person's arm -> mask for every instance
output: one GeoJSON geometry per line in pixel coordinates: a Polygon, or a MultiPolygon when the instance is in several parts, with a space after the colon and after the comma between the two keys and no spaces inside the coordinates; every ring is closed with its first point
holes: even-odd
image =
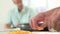
{"type": "Polygon", "coordinates": [[[47,17],[50,16],[55,12],[58,10],[59,10],[60,7],[56,8],[54,8],[50,10],[48,10],[43,14],[47,17]]]}
{"type": "Polygon", "coordinates": [[[51,13],[52,11],[52,15],[49,16],[48,20],[47,24],[48,22],[48,26],[50,31],[59,31],[59,27],[58,29],[59,25],[60,21],[59,22],[60,16],[60,8],[58,7],[59,8],[55,8],[50,11],[51,13]]]}
{"type": "MultiPolygon", "coordinates": [[[[38,25],[36,24],[42,21],[45,22],[41,25],[39,26],[43,28],[46,27],[46,25],[50,26],[50,25],[46,23],[49,23],[51,18],[50,17],[54,16],[54,13],[56,13],[57,9],[58,9],[60,8],[57,8],[50,10],[41,14],[41,13],[38,14],[30,19],[30,24],[31,28],[36,30],[38,25]],[[55,9],[56,9],[56,10],[55,11],[55,9]]],[[[58,11],[58,13],[59,13],[59,12],[58,11]]],[[[54,17],[54,18],[55,18],[56,17],[54,17]]],[[[52,19],[53,19],[53,18],[52,17],[52,19]]]]}

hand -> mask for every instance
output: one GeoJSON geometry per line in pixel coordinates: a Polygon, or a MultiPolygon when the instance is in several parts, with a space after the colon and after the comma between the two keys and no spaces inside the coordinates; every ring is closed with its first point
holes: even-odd
{"type": "Polygon", "coordinates": [[[6,29],[10,28],[11,25],[9,24],[5,24],[4,23],[3,28],[6,29]]]}
{"type": "Polygon", "coordinates": [[[38,29],[36,27],[36,26],[34,18],[32,18],[34,17],[30,18],[30,23],[29,21],[30,27],[34,30],[38,29]]]}
{"type": "MultiPolygon", "coordinates": [[[[43,21],[44,19],[44,15],[40,13],[36,15],[31,18],[30,19],[30,25],[33,30],[38,30],[37,27],[39,22],[43,21]]],[[[39,27],[39,29],[40,29],[40,28],[39,27]]],[[[42,28],[41,27],[41,29],[42,29],[42,28]]]]}

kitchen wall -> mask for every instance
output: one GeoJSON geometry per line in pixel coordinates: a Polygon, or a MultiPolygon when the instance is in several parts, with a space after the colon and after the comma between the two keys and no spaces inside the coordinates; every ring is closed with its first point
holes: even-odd
{"type": "Polygon", "coordinates": [[[60,7],[60,0],[48,0],[48,9],[57,8],[55,7],[60,7]]]}
{"type": "Polygon", "coordinates": [[[9,2],[12,0],[7,1],[9,0],[0,0],[0,31],[3,30],[3,23],[5,23],[5,20],[8,9],[10,9],[10,6],[11,8],[13,4],[9,2]],[[12,5],[11,6],[11,4],[12,4],[12,5]]]}
{"type": "MultiPolygon", "coordinates": [[[[34,8],[39,8],[40,10],[47,10],[45,9],[49,10],[56,7],[60,6],[60,0],[33,0],[27,1],[29,0],[23,0],[23,4],[26,6],[28,6],[34,8]],[[41,9],[41,8],[42,8],[43,9],[41,9]]],[[[3,25],[5,22],[6,17],[7,13],[10,8],[14,8],[12,7],[15,6],[11,0],[0,0],[0,31],[3,30],[3,25]]]]}

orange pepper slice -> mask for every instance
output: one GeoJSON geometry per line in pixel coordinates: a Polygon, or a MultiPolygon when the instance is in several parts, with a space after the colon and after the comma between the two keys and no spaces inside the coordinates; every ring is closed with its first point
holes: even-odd
{"type": "Polygon", "coordinates": [[[13,30],[12,32],[8,32],[8,34],[31,34],[31,32],[30,31],[18,30],[13,30]]]}

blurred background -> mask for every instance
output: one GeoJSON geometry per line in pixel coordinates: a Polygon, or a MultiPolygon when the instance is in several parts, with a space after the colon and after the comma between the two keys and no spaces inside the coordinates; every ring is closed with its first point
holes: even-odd
{"type": "MultiPolygon", "coordinates": [[[[23,1],[23,5],[26,6],[30,7],[39,12],[49,10],[53,8],[58,7],[60,6],[60,0],[21,0],[23,1]]],[[[2,25],[3,27],[3,23],[5,23],[7,13],[9,9],[14,7],[15,6],[12,1],[13,0],[0,0],[0,31],[4,30],[3,29],[2,25]]]]}

